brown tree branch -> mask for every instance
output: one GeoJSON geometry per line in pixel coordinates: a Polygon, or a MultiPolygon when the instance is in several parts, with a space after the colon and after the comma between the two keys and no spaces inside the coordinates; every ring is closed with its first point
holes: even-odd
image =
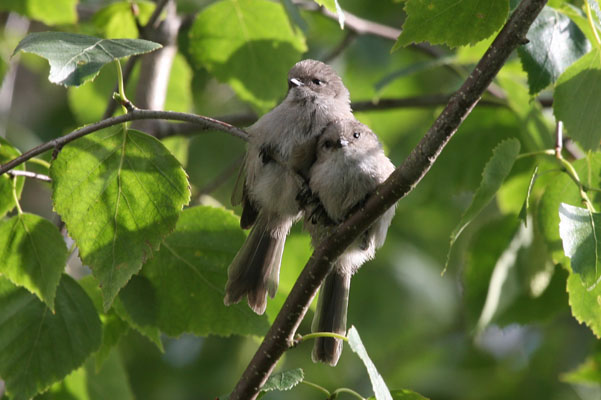
{"type": "Polygon", "coordinates": [[[308,308],[310,302],[331,267],[333,261],[377,218],[398,201],[412,191],[428,171],[459,126],[471,111],[515,48],[523,42],[530,26],[545,4],[547,0],[523,0],[516,9],[494,41],[461,87],[452,97],[443,111],[410,155],[370,197],[362,209],[354,213],[317,247],[295,284],[269,331],[230,396],[230,400],[240,400],[255,399],[261,387],[265,382],[281,356],[293,344],[293,337],[308,308]]]}
{"type": "Polygon", "coordinates": [[[207,129],[212,129],[225,132],[247,141],[247,133],[243,130],[227,123],[213,118],[192,114],[168,111],[145,110],[137,109],[126,114],[102,120],[96,123],[91,124],[71,132],[67,135],[56,138],[40,145],[24,153],[18,157],[4,164],[0,165],[0,176],[17,166],[40,154],[53,149],[60,149],[66,144],[70,142],[86,135],[105,128],[125,122],[137,120],[148,119],[175,120],[194,123],[207,129]]]}

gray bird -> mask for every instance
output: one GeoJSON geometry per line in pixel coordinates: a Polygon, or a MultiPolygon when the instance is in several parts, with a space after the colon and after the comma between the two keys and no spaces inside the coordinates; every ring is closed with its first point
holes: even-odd
{"type": "MultiPolygon", "coordinates": [[[[309,172],[309,186],[312,193],[319,201],[320,205],[309,211],[309,207],[305,216],[305,226],[311,235],[313,247],[316,247],[338,223],[344,221],[351,211],[362,205],[366,197],[370,193],[394,171],[395,167],[385,155],[376,135],[366,126],[354,119],[337,120],[327,127],[317,142],[316,160],[309,172]]],[[[354,241],[334,263],[333,269],[326,277],[320,291],[317,308],[312,325],[312,332],[331,332],[345,335],[347,314],[351,276],[367,261],[373,258],[377,248],[382,247],[396,207],[391,207],[354,241]]],[[[313,362],[321,361],[336,366],[342,350],[342,340],[333,338],[317,338],[312,353],[313,362]]]]}
{"type": "MultiPolygon", "coordinates": [[[[349,94],[341,79],[330,66],[316,60],[303,60],[293,66],[288,75],[288,91],[286,99],[247,129],[249,141],[243,169],[245,175],[241,199],[243,208],[240,224],[243,229],[252,228],[245,242],[228,268],[228,278],[224,303],[228,305],[236,303],[246,296],[250,307],[259,315],[265,312],[268,293],[272,298],[277,290],[281,260],[285,239],[293,223],[302,217],[302,212],[296,199],[299,190],[298,177],[284,166],[293,152],[297,155],[299,170],[307,172],[315,157],[313,150],[315,139],[332,120],[342,118],[352,118],[349,94]]],[[[233,194],[232,202],[235,206],[239,201],[233,194]]]]}

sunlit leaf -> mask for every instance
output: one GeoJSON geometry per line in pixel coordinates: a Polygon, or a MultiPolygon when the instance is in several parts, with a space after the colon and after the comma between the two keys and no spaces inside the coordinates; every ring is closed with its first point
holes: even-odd
{"type": "Polygon", "coordinates": [[[569,67],[558,79],[554,95],[553,109],[556,118],[564,123],[568,135],[579,143],[587,150],[593,150],[598,148],[601,140],[601,125],[598,117],[601,113],[601,104],[598,100],[598,95],[601,91],[601,53],[599,49],[594,49],[569,67]]]}
{"type": "Polygon", "coordinates": [[[585,361],[573,370],[560,375],[560,380],[564,382],[578,384],[597,386],[601,383],[601,354],[595,353],[588,356],[585,361]]]}
{"type": "Polygon", "coordinates": [[[294,32],[288,21],[282,4],[265,0],[223,0],[206,7],[197,17],[190,31],[190,52],[195,62],[207,68],[219,81],[228,83],[243,100],[247,101],[260,110],[265,111],[274,106],[286,93],[286,77],[288,71],[306,49],[305,41],[300,31],[294,32]]]}
{"type": "Polygon", "coordinates": [[[545,7],[533,23],[527,35],[529,43],[524,46],[518,47],[518,53],[522,62],[524,69],[528,74],[528,79],[530,94],[534,95],[555,81],[571,64],[590,51],[591,45],[577,25],[571,21],[568,17],[549,7],[545,7]]]}
{"type": "Polygon", "coordinates": [[[0,273],[18,286],[22,286],[40,298],[54,312],[54,301],[57,287],[66,263],[68,252],[65,242],[57,227],[49,221],[39,216],[27,213],[23,213],[6,220],[0,221],[0,269],[0,273]]]}
{"type": "Polygon", "coordinates": [[[132,2],[123,1],[112,3],[96,12],[92,19],[92,23],[102,32],[104,37],[108,39],[123,39],[127,38],[134,39],[138,38],[139,32],[136,22],[136,18],[141,25],[145,25],[155,8],[155,4],[149,1],[136,0],[135,3],[137,8],[138,16],[134,16],[132,9],[132,2]]]}
{"type": "Polygon", "coordinates": [[[599,300],[601,297],[601,285],[595,286],[592,290],[588,290],[582,283],[581,278],[576,274],[570,274],[567,283],[567,290],[569,297],[569,302],[574,318],[580,322],[586,324],[591,330],[597,338],[601,338],[601,306],[599,300]]]}
{"type": "Polygon", "coordinates": [[[50,64],[50,71],[49,78],[50,82],[67,86],[78,86],[96,77],[102,67],[106,64],[120,58],[147,53],[162,47],[160,44],[140,39],[103,39],[85,35],[62,32],[35,32],[28,35],[19,43],[14,52],[22,51],[35,54],[48,60],[50,64]]]}
{"type": "Polygon", "coordinates": [[[63,275],[55,298],[55,313],[51,312],[41,301],[24,289],[16,287],[6,279],[0,278],[0,355],[0,375],[5,382],[8,394],[12,400],[24,400],[45,389],[53,383],[62,379],[69,373],[83,364],[90,354],[100,346],[101,338],[101,328],[97,313],[90,299],[78,284],[67,275],[63,275]]]}
{"type": "Polygon", "coordinates": [[[433,44],[446,44],[452,47],[473,44],[491,35],[499,29],[507,17],[509,10],[509,2],[505,0],[500,0],[485,2],[478,0],[461,0],[450,2],[446,0],[406,0],[405,9],[407,16],[402,32],[394,46],[393,50],[413,43],[427,41],[433,44]]]}
{"type": "Polygon", "coordinates": [[[162,239],[173,230],[182,207],[189,202],[190,195],[186,175],[178,162],[157,139],[143,133],[114,125],[66,145],[53,163],[50,171],[53,181],[53,199],[55,208],[65,222],[71,236],[76,241],[82,261],[91,267],[102,288],[105,309],[109,307],[118,292],[153,254],[157,250],[162,239]]]}
{"type": "Polygon", "coordinates": [[[326,8],[331,12],[337,14],[340,27],[342,30],[344,27],[345,17],[338,0],[313,0],[318,4],[326,8]]]}
{"type": "MultiPolygon", "coordinates": [[[[15,206],[15,202],[13,194],[13,179],[7,174],[0,175],[0,218],[8,212],[12,210],[15,206]]],[[[17,157],[21,154],[21,153],[7,142],[6,140],[0,137],[0,165],[17,157]]],[[[17,196],[20,197],[23,187],[25,178],[21,177],[16,177],[17,181],[17,196]]],[[[24,166],[20,165],[14,169],[20,170],[24,170],[24,166]]]]}
{"type": "Polygon", "coordinates": [[[588,209],[569,205],[562,202],[559,207],[559,233],[563,243],[564,253],[570,258],[570,262],[573,273],[578,275],[581,279],[583,284],[589,290],[593,288],[599,281],[601,277],[601,246],[600,242],[601,238],[601,215],[590,211],[588,209]]]}
{"type": "Polygon", "coordinates": [[[45,0],[2,0],[0,3],[0,10],[14,11],[35,20],[40,21],[48,25],[69,24],[77,22],[77,12],[76,7],[79,0],[55,0],[51,1],[45,0]]]}
{"type": "MultiPolygon", "coordinates": [[[[570,262],[569,258],[564,253],[561,239],[559,233],[559,226],[560,220],[558,211],[561,203],[566,203],[575,206],[581,206],[582,202],[578,187],[566,173],[552,171],[547,170],[547,175],[551,178],[547,184],[546,188],[537,208],[537,221],[541,232],[546,242],[550,256],[554,263],[562,264],[569,266],[570,262]]],[[[588,160],[582,159],[572,163],[579,176],[589,178],[589,180],[584,182],[587,186],[594,187],[601,187],[601,157],[597,154],[593,154],[588,160]]],[[[542,174],[546,170],[540,170],[542,174]]]]}

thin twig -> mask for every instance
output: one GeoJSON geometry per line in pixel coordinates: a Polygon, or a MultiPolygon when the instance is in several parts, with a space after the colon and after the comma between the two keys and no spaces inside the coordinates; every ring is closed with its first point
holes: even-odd
{"type": "Polygon", "coordinates": [[[452,97],[445,108],[417,146],[399,168],[395,170],[387,180],[377,188],[367,201],[364,208],[354,213],[343,223],[334,229],[331,235],[319,244],[300,275],[268,332],[230,396],[230,400],[254,400],[283,353],[294,343],[293,337],[307,310],[310,302],[332,266],[332,262],[367,228],[380,216],[400,199],[412,191],[429,170],[441,152],[463,121],[469,114],[515,48],[522,43],[530,26],[545,4],[547,0],[522,0],[482,58],[461,87],[452,97]]]}
{"type": "Polygon", "coordinates": [[[24,153],[18,157],[0,166],[0,175],[1,175],[37,155],[52,149],[60,149],[66,144],[74,140],[104,128],[119,124],[125,122],[144,119],[153,119],[176,120],[194,123],[207,128],[225,132],[247,141],[247,133],[241,129],[219,120],[208,117],[192,114],[168,111],[146,110],[138,109],[126,114],[102,120],[96,123],[85,126],[70,133],[40,145],[24,153]]]}
{"type": "Polygon", "coordinates": [[[33,172],[30,171],[18,170],[13,169],[8,171],[7,170],[7,174],[14,177],[17,176],[21,176],[29,178],[35,179],[46,182],[50,182],[52,181],[50,177],[46,175],[33,172]]]}

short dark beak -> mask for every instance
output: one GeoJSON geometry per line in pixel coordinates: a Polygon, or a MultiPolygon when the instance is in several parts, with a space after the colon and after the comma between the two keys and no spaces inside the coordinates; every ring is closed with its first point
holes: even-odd
{"type": "Polygon", "coordinates": [[[348,141],[344,139],[338,139],[336,143],[337,147],[339,148],[346,147],[348,145],[348,141]]]}
{"type": "Polygon", "coordinates": [[[297,87],[305,85],[299,80],[295,78],[292,78],[288,80],[288,88],[290,89],[294,87],[297,87]]]}

